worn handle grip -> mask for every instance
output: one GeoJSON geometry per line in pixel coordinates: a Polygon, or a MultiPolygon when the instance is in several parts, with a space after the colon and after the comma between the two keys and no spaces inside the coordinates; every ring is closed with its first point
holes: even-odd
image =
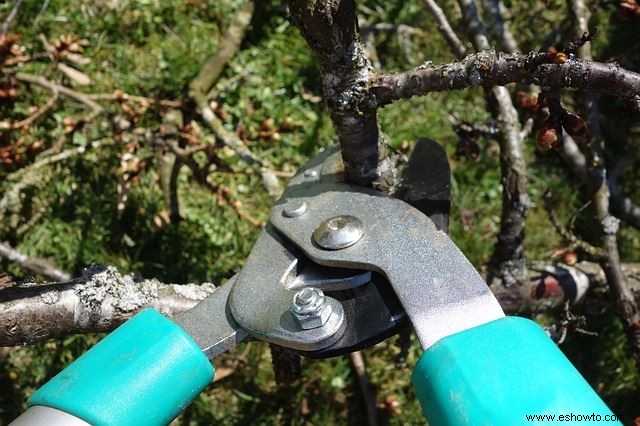
{"type": "Polygon", "coordinates": [[[455,425],[509,425],[533,423],[564,424],[605,421],[615,418],[610,410],[539,325],[527,319],[515,317],[506,317],[447,337],[436,343],[423,354],[413,373],[413,384],[425,415],[432,426],[455,425]],[[551,415],[555,419],[538,417],[526,416],[551,415]]]}
{"type": "Polygon", "coordinates": [[[41,406],[53,408],[72,415],[93,425],[165,425],[178,415],[213,379],[214,368],[197,345],[181,328],[153,309],[147,309],[138,314],[114,331],[35,392],[28,401],[29,406],[41,406]]]}

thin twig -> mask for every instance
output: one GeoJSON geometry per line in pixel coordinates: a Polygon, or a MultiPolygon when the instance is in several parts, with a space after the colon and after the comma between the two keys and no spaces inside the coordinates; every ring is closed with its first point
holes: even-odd
{"type": "Polygon", "coordinates": [[[35,113],[28,117],[22,120],[12,123],[11,127],[14,129],[18,129],[27,128],[48,111],[55,105],[59,98],[57,90],[52,91],[52,95],[42,107],[38,107],[35,113]]]}
{"type": "Polygon", "coordinates": [[[172,108],[180,108],[184,106],[184,102],[180,100],[171,100],[132,95],[120,91],[116,91],[111,94],[106,93],[102,94],[86,94],[87,98],[97,101],[116,101],[120,102],[125,101],[129,101],[139,103],[145,105],[154,105],[172,108]]]}
{"type": "Polygon", "coordinates": [[[548,216],[557,233],[574,248],[582,250],[590,256],[593,261],[601,261],[605,256],[601,248],[593,246],[585,241],[578,238],[575,234],[568,230],[565,226],[561,224],[553,205],[553,199],[550,191],[548,190],[544,193],[543,198],[548,216]]]}
{"type": "Polygon", "coordinates": [[[616,65],[575,59],[562,63],[555,63],[553,57],[547,53],[532,52],[526,55],[518,54],[500,54],[490,51],[485,51],[469,55],[459,62],[441,65],[422,66],[406,72],[381,76],[371,82],[371,89],[378,105],[382,106],[397,100],[423,95],[436,91],[445,91],[460,90],[478,86],[504,85],[512,83],[534,84],[555,89],[567,87],[611,94],[629,102],[633,111],[640,112],[640,74],[622,68],[616,65]]]}
{"type": "Polygon", "coordinates": [[[93,112],[92,116],[98,116],[96,115],[106,114],[106,110],[99,104],[94,101],[86,94],[74,90],[62,85],[57,84],[41,76],[19,72],[15,74],[15,78],[19,81],[40,86],[47,89],[53,93],[58,93],[81,103],[90,108],[93,112]]]}
{"type": "Polygon", "coordinates": [[[356,351],[351,353],[350,354],[350,358],[358,380],[366,410],[368,423],[369,426],[378,426],[376,400],[375,391],[367,373],[364,357],[361,351],[356,351]]]}
{"type": "Polygon", "coordinates": [[[423,0],[425,7],[428,8],[436,21],[438,29],[447,42],[457,58],[461,59],[467,54],[467,50],[462,42],[451,26],[444,12],[434,0],[423,0]]]}
{"type": "MultiPolygon", "coordinates": [[[[585,100],[585,106],[588,112],[587,120],[589,124],[591,139],[587,151],[588,162],[591,166],[591,182],[593,202],[595,209],[595,218],[600,225],[602,237],[602,246],[606,257],[599,261],[604,271],[620,317],[636,361],[636,365],[640,369],[640,310],[622,270],[617,240],[617,233],[619,226],[619,220],[610,214],[610,195],[608,183],[606,178],[607,172],[604,153],[604,141],[600,127],[597,101],[594,94],[590,93],[585,100]]],[[[588,22],[590,17],[590,12],[583,0],[569,0],[570,8],[575,17],[576,32],[581,36],[581,40],[589,38],[588,22]]],[[[578,42],[576,46],[580,57],[585,60],[592,60],[590,44],[578,42]]]]}
{"type": "Polygon", "coordinates": [[[489,18],[490,22],[489,29],[494,34],[503,50],[508,53],[514,53],[519,50],[517,43],[513,35],[504,21],[501,10],[502,6],[502,2],[498,0],[482,0],[483,6],[489,18]]]}
{"type": "Polygon", "coordinates": [[[194,100],[203,120],[221,142],[230,148],[248,165],[258,165],[267,192],[273,196],[279,195],[281,191],[278,179],[264,162],[255,156],[238,136],[224,127],[224,123],[218,118],[210,106],[207,95],[221,75],[226,66],[238,51],[253,16],[254,6],[252,1],[246,1],[237,12],[227,30],[227,34],[220,44],[215,54],[207,61],[189,87],[189,96],[194,100]]]}
{"type": "Polygon", "coordinates": [[[640,230],[640,207],[622,192],[619,180],[625,169],[633,157],[632,155],[625,155],[610,170],[608,176],[608,182],[612,204],[614,209],[626,223],[640,230]]]}
{"type": "Polygon", "coordinates": [[[0,28],[0,36],[6,35],[10,26],[15,19],[20,8],[24,0],[16,0],[13,7],[0,28]]]}
{"type": "Polygon", "coordinates": [[[4,257],[11,261],[32,272],[56,281],[68,281],[72,278],[70,274],[57,268],[47,260],[35,257],[28,256],[12,247],[7,243],[0,243],[0,256],[4,257]]]}
{"type": "MultiPolygon", "coordinates": [[[[500,228],[490,263],[493,273],[501,277],[505,284],[523,283],[527,273],[524,258],[524,245],[525,219],[529,204],[527,189],[527,176],[522,144],[522,131],[518,115],[508,90],[504,86],[496,85],[485,90],[490,111],[499,128],[500,161],[503,190],[500,228]]],[[[488,50],[490,46],[488,35],[479,17],[475,0],[458,0],[468,33],[477,51],[488,50]]]]}

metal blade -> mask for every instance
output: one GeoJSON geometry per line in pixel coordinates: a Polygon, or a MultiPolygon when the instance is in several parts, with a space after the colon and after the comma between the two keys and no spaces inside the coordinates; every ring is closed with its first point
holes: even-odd
{"type": "Polygon", "coordinates": [[[211,359],[238,345],[248,337],[248,333],[237,324],[231,313],[227,302],[229,294],[237,277],[235,275],[224,285],[193,308],[177,316],[173,320],[190,335],[201,348],[204,354],[211,359]]]}
{"type": "Polygon", "coordinates": [[[413,207],[399,200],[387,197],[375,191],[344,184],[318,184],[312,194],[302,188],[288,188],[288,198],[307,203],[308,211],[300,217],[288,218],[282,212],[285,200],[271,210],[271,223],[312,260],[322,265],[375,271],[385,275],[413,324],[422,346],[426,349],[442,338],[479,325],[501,318],[504,314],[497,300],[471,263],[444,232],[437,229],[432,220],[413,207]],[[325,250],[313,242],[312,235],[318,225],[328,219],[342,215],[354,216],[362,220],[364,235],[357,243],[341,250],[325,250]]]}

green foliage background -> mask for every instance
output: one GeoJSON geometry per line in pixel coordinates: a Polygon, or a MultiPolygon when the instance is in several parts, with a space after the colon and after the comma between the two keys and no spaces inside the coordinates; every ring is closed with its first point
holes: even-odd
{"type": "MultiPolygon", "coordinates": [[[[166,208],[150,148],[142,142],[137,154],[152,163],[133,185],[123,215],[116,215],[117,171],[124,147],[114,143],[46,168],[28,191],[29,202],[0,225],[0,240],[7,240],[26,254],[50,258],[59,267],[75,274],[92,262],[116,265],[123,272],[133,271],[168,282],[222,282],[240,269],[260,229],[239,218],[231,207],[218,205],[215,195],[198,185],[184,167],[178,183],[184,218],[179,224],[158,227],[152,219],[166,208]]],[[[92,61],[81,68],[93,81],[86,91],[108,94],[119,88],[127,93],[169,99],[181,99],[203,63],[214,51],[240,1],[170,0],[51,0],[43,10],[43,2],[25,2],[13,27],[27,52],[42,51],[39,33],[51,40],[69,32],[89,41],[83,54],[92,61]]],[[[231,131],[240,125],[254,134],[266,118],[279,122],[287,117],[301,124],[278,140],[250,140],[250,149],[278,170],[293,172],[320,148],[333,144],[334,133],[324,105],[318,100],[322,89],[313,58],[296,29],[286,19],[286,6],[280,2],[257,2],[257,10],[242,48],[217,84],[220,103],[229,116],[226,124],[231,131]]],[[[301,383],[288,389],[275,386],[268,347],[254,342],[216,360],[216,365],[233,372],[207,389],[179,418],[176,424],[362,424],[366,418],[358,385],[347,357],[322,361],[304,360],[301,383]]],[[[496,142],[484,139],[479,161],[454,157],[456,136],[451,129],[449,113],[464,121],[483,123],[490,119],[480,89],[456,93],[439,93],[390,105],[379,112],[381,124],[395,150],[410,144],[420,135],[440,141],[451,155],[454,182],[451,235],[478,268],[491,253],[499,223],[501,192],[496,142]],[[463,226],[459,217],[462,210],[474,219],[463,226]]],[[[638,415],[638,377],[613,309],[589,313],[588,329],[598,332],[598,337],[571,335],[562,347],[611,406],[629,420],[638,415]]],[[[559,213],[565,219],[577,214],[576,228],[586,239],[592,239],[589,207],[578,214],[588,198],[554,153],[539,153],[530,139],[526,148],[533,205],[527,221],[526,251],[530,259],[546,260],[562,243],[550,226],[540,196],[549,187],[562,202],[559,213]]],[[[444,62],[454,59],[421,2],[359,1],[367,24],[385,22],[423,29],[404,44],[394,31],[380,31],[374,36],[384,71],[406,70],[427,61],[444,62]]],[[[27,395],[95,342],[99,336],[72,336],[10,351],[0,366],[0,425],[8,422],[24,409],[27,395]]],[[[414,341],[405,364],[399,362],[395,338],[364,351],[372,381],[377,387],[383,424],[424,424],[410,384],[411,369],[420,353],[414,341]]],[[[569,16],[564,1],[552,0],[545,2],[526,1],[509,3],[510,24],[524,51],[547,48],[543,41],[552,30],[559,29],[557,44],[564,47],[572,38],[569,16]]],[[[639,43],[638,21],[619,21],[614,7],[599,3],[592,5],[600,35],[593,47],[598,60],[611,60],[639,43]]],[[[211,173],[213,181],[231,188],[244,209],[263,221],[273,200],[265,192],[258,176],[231,155],[224,159],[236,173],[211,173]]],[[[638,146],[638,121],[624,117],[616,100],[606,99],[604,130],[609,142],[608,155],[614,159],[638,146]]],[[[48,147],[60,136],[64,117],[79,118],[84,112],[80,105],[65,100],[60,108],[29,130],[34,138],[43,138],[48,147]]],[[[50,93],[35,87],[20,94],[15,103],[0,102],[0,118],[25,118],[28,106],[44,104],[50,93]]],[[[110,141],[111,131],[98,123],[77,131],[67,148],[83,146],[95,140],[110,141]]],[[[640,233],[625,227],[621,234],[621,252],[625,261],[639,261],[640,233]]],[[[639,202],[640,188],[632,166],[625,182],[626,191],[639,202]]],[[[158,114],[148,113],[135,125],[155,129],[161,124],[158,114]]],[[[35,74],[48,72],[47,60],[28,63],[23,70],[35,74]]],[[[3,259],[0,269],[21,278],[28,273],[3,259]]],[[[12,170],[0,170],[0,191],[7,191],[13,182],[4,180],[12,170]]],[[[460,22],[452,2],[443,2],[453,21],[460,22]]],[[[6,16],[12,3],[0,4],[0,16],[6,16]]],[[[537,318],[542,322],[551,323],[555,318],[537,318]]]]}

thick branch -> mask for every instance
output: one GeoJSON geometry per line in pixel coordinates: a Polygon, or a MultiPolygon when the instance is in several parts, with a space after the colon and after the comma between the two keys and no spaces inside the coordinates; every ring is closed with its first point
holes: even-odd
{"type": "MultiPolygon", "coordinates": [[[[140,279],[130,275],[122,276],[115,268],[95,265],[85,270],[81,277],[69,282],[59,283],[25,284],[0,290],[0,347],[30,344],[50,338],[79,333],[110,331],[144,307],[152,307],[169,316],[188,310],[215,290],[214,284],[164,284],[154,279],[140,279]]],[[[529,287],[526,291],[512,286],[508,288],[498,283],[493,288],[505,312],[512,313],[537,312],[557,308],[566,300],[578,303],[584,300],[587,291],[598,294],[606,294],[607,288],[604,272],[597,263],[583,262],[573,267],[561,265],[535,266],[529,269],[529,287]],[[543,279],[549,276],[554,278],[558,283],[543,279]]],[[[640,295],[640,264],[626,264],[621,267],[632,289],[640,295]]],[[[607,297],[596,297],[593,303],[606,303],[607,297]]]]}
{"type": "Polygon", "coordinates": [[[552,88],[572,88],[612,94],[629,102],[636,112],[640,112],[640,74],[626,70],[616,65],[575,59],[560,64],[554,63],[549,54],[532,52],[526,55],[516,54],[502,54],[489,51],[485,51],[468,56],[460,62],[434,66],[423,66],[407,72],[382,76],[373,81],[371,87],[378,105],[384,105],[400,99],[406,99],[419,95],[425,95],[431,92],[458,90],[479,86],[504,85],[511,83],[535,84],[552,88]]]}
{"type": "Polygon", "coordinates": [[[86,269],[81,277],[69,282],[57,284],[25,284],[0,290],[0,346],[10,346],[30,344],[49,338],[78,333],[110,331],[144,307],[152,307],[166,315],[171,316],[189,309],[215,290],[215,285],[208,283],[199,285],[191,284],[183,285],[163,284],[154,279],[148,280],[137,278],[131,275],[123,276],[113,267],[93,266],[86,269]]]}
{"type": "Polygon", "coordinates": [[[289,7],[292,21],[299,29],[318,60],[322,77],[324,94],[342,150],[346,176],[349,181],[366,186],[376,186],[383,190],[388,189],[393,180],[393,171],[389,164],[384,147],[384,142],[377,123],[376,106],[367,90],[371,77],[372,67],[365,53],[365,49],[359,38],[355,4],[354,0],[329,0],[325,1],[289,0],[289,7]]]}

